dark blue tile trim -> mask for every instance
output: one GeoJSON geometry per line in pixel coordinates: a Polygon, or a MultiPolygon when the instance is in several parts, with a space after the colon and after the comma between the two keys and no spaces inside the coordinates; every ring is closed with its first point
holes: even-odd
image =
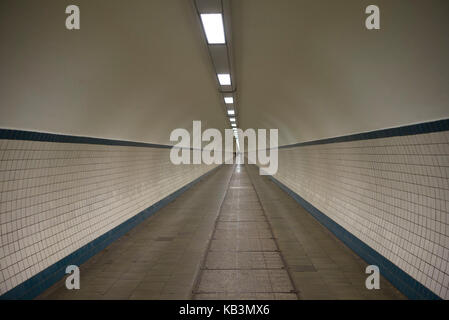
{"type": "Polygon", "coordinates": [[[146,143],[121,140],[117,140],[98,138],[79,136],[56,134],[49,133],[28,131],[5,129],[0,129],[0,139],[33,141],[65,143],[88,144],[102,145],[121,146],[143,147],[158,148],[170,148],[173,146],[167,145],[146,143]]]}
{"type": "MultiPolygon", "coordinates": [[[[290,148],[303,146],[345,142],[383,138],[398,136],[402,136],[437,132],[449,130],[449,119],[444,119],[435,121],[421,123],[398,127],[367,132],[337,137],[304,142],[281,146],[278,148],[290,148]]],[[[121,140],[106,139],[80,136],[65,135],[40,132],[18,130],[6,129],[0,129],[0,139],[51,142],[67,143],[90,144],[102,145],[125,146],[159,148],[171,148],[171,145],[156,144],[121,140]]]]}
{"type": "Polygon", "coordinates": [[[327,138],[323,139],[280,146],[279,149],[284,148],[289,148],[305,146],[325,144],[334,143],[355,141],[360,140],[364,140],[402,136],[421,134],[444,131],[449,131],[449,119],[444,119],[435,121],[416,124],[386,129],[372,131],[368,132],[349,135],[331,138],[327,138]]]}
{"type": "Polygon", "coordinates": [[[291,196],[315,218],[345,244],[350,248],[370,265],[377,265],[382,275],[387,279],[401,292],[410,299],[419,300],[441,300],[441,298],[406,273],[386,258],[349,232],[300,196],[274,177],[269,176],[277,185],[291,196]]]}
{"type": "Polygon", "coordinates": [[[169,203],[195,184],[222,166],[219,166],[204,174],[195,180],[182,187],[173,193],[132,217],[118,226],[102,235],[79,249],[20,284],[4,294],[0,296],[0,300],[22,300],[33,299],[65,276],[65,268],[69,265],[76,265],[80,266],[90,258],[105,248],[110,244],[128,232],[133,228],[152,215],[161,208],[169,203]]]}

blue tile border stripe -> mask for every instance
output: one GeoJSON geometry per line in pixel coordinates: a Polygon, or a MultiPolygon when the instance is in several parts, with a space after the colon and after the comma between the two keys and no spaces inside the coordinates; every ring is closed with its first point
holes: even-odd
{"type": "Polygon", "coordinates": [[[378,130],[362,133],[348,135],[331,138],[328,138],[311,141],[292,144],[288,145],[280,146],[279,149],[315,145],[335,143],[363,140],[367,140],[399,136],[403,136],[421,134],[445,131],[449,131],[449,119],[445,119],[434,121],[415,124],[392,128],[378,130]]]}
{"type": "Polygon", "coordinates": [[[80,136],[57,134],[50,133],[29,131],[6,129],[0,129],[0,139],[34,141],[63,143],[86,144],[121,146],[143,147],[156,148],[171,148],[171,145],[156,144],[130,141],[88,137],[80,136]]]}
{"type": "Polygon", "coordinates": [[[401,292],[410,299],[419,300],[442,300],[440,297],[424,286],[378,252],[373,249],[351,233],[334,221],[295,192],[278,180],[272,176],[269,176],[271,180],[287,193],[312,215],[312,216],[328,229],[339,239],[370,265],[377,265],[382,275],[387,279],[401,292]]]}
{"type": "Polygon", "coordinates": [[[76,265],[80,266],[90,258],[105,248],[110,244],[122,236],[176,198],[204,178],[222,166],[220,165],[204,174],[146,209],[142,211],[126,221],[85,245],[22,283],[0,296],[0,300],[24,300],[33,299],[65,276],[65,268],[69,265],[76,265]]]}
{"type": "MultiPolygon", "coordinates": [[[[311,141],[296,143],[288,145],[280,146],[279,149],[284,148],[290,148],[304,146],[364,140],[420,134],[444,131],[449,131],[449,119],[443,119],[434,121],[426,122],[391,128],[378,130],[362,133],[348,135],[311,141]]],[[[0,139],[15,140],[37,141],[46,142],[70,143],[87,144],[142,147],[159,148],[171,148],[174,146],[168,145],[139,142],[80,136],[58,134],[10,129],[0,129],[0,139]]]]}

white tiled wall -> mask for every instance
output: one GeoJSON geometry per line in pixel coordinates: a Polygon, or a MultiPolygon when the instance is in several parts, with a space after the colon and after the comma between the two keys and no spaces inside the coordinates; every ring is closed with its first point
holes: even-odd
{"type": "Polygon", "coordinates": [[[0,295],[4,293],[113,228],[212,169],[217,165],[172,165],[169,158],[170,149],[42,142],[7,140],[0,140],[0,295]]]}
{"type": "Polygon", "coordinates": [[[442,298],[449,299],[449,131],[435,133],[349,142],[279,149],[279,168],[275,178],[287,186],[343,227],[384,256],[425,286],[442,298]]]}

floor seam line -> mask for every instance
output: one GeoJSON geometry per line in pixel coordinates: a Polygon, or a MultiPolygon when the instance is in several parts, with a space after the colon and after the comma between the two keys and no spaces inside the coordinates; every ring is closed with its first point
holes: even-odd
{"type": "Polygon", "coordinates": [[[245,164],[245,169],[247,172],[250,181],[256,194],[256,196],[261,206],[263,214],[265,217],[271,233],[273,237],[273,240],[276,246],[279,251],[279,255],[281,259],[283,264],[290,281],[294,291],[289,293],[295,293],[299,301],[300,295],[298,290],[296,287],[292,277],[289,271],[289,269],[285,259],[281,251],[277,240],[274,234],[271,222],[270,222],[266,213],[265,208],[261,200],[258,192],[255,186],[255,185],[248,168],[245,164]]]}
{"type": "Polygon", "coordinates": [[[200,264],[199,272],[198,273],[196,278],[194,282],[194,285],[191,291],[190,298],[191,301],[195,297],[193,296],[197,294],[197,289],[199,288],[201,277],[202,279],[202,269],[205,265],[212,242],[213,239],[216,231],[216,227],[219,221],[220,214],[227,195],[232,178],[234,175],[234,171],[235,163],[232,168],[232,173],[229,178],[228,181],[227,186],[222,199],[215,222],[214,221],[213,230],[211,236],[208,242],[208,245],[205,251],[205,253],[200,264]]]}

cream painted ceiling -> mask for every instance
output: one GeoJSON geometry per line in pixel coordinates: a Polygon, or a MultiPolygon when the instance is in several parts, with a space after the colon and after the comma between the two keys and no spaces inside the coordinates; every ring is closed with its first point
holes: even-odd
{"type": "Polygon", "coordinates": [[[395,0],[232,0],[233,43],[238,83],[239,123],[244,128],[279,128],[280,145],[312,140],[449,117],[449,1],[395,0]],[[370,4],[377,4],[381,11],[381,31],[369,31],[364,28],[365,8],[370,4]]]}
{"type": "MultiPolygon", "coordinates": [[[[449,117],[449,38],[449,2],[445,0],[231,0],[234,55],[237,85],[238,119],[242,128],[279,128],[280,145],[449,117]],[[370,4],[378,4],[381,10],[381,31],[367,31],[364,27],[364,8],[370,4]]],[[[65,7],[73,1],[57,0],[1,0],[0,5],[0,127],[169,144],[170,131],[177,127],[190,128],[193,120],[202,120],[205,126],[222,129],[227,126],[210,59],[190,0],[76,0],[81,9],[81,31],[65,30],[65,7]]]]}
{"type": "Polygon", "coordinates": [[[191,3],[186,0],[82,0],[78,1],[44,0],[1,0],[0,5],[0,127],[32,130],[156,143],[170,144],[169,135],[174,128],[192,128],[192,120],[202,120],[204,126],[222,129],[227,126],[225,114],[206,47],[200,33],[200,28],[191,3]],[[65,6],[75,3],[79,5],[81,13],[81,30],[68,32],[65,27],[65,6]]]}

